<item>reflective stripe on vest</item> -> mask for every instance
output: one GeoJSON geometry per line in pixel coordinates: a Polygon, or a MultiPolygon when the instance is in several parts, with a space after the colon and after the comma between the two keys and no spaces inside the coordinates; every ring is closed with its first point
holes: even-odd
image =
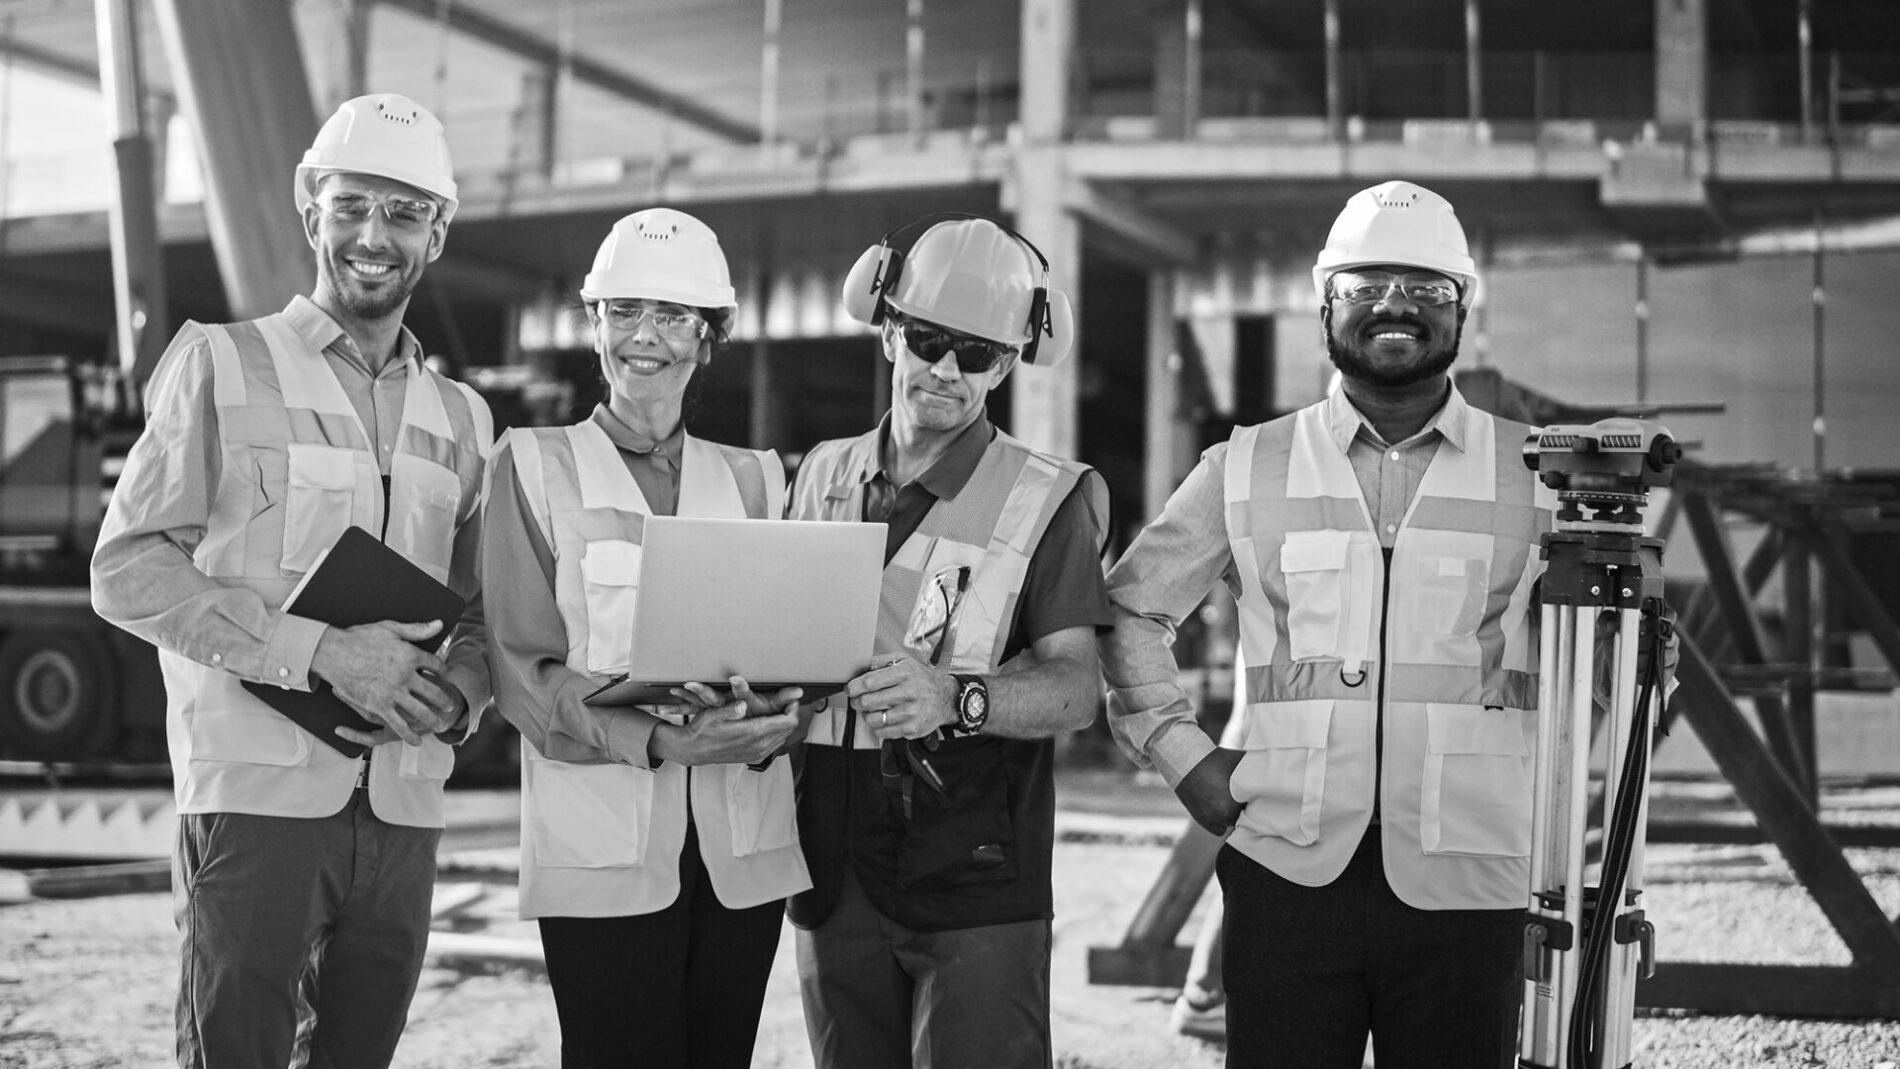
{"type": "MultiPolygon", "coordinates": [[[[220,470],[205,533],[193,556],[197,567],[220,582],[252,588],[270,606],[280,605],[315,560],[351,525],[367,529],[439,580],[447,581],[457,526],[477,508],[491,426],[486,406],[465,387],[445,391],[448,381],[425,369],[408,374],[401,426],[391,454],[387,526],[380,471],[368,433],[331,368],[282,314],[230,325],[188,324],[203,334],[210,352],[220,437],[220,470]]],[[[172,654],[160,652],[170,703],[174,775],[182,813],[228,811],[287,816],[327,816],[343,806],[360,764],[317,741],[242,688],[235,677],[172,654]]],[[[453,764],[452,749],[430,737],[419,747],[385,743],[371,762],[371,802],[379,816],[394,824],[441,826],[441,785],[453,764]]]]}
{"type": "Polygon", "coordinates": [[[1317,886],[1337,877],[1363,834],[1378,790],[1387,877],[1402,899],[1420,908],[1511,908],[1522,905],[1529,835],[1529,754],[1536,696],[1533,583],[1542,570],[1536,539],[1551,526],[1547,495],[1521,463],[1524,427],[1466,408],[1463,450],[1442,441],[1394,540],[1388,593],[1386,560],[1350,461],[1330,436],[1324,402],[1270,423],[1235,430],[1226,461],[1227,532],[1244,586],[1239,608],[1248,707],[1233,792],[1248,805],[1231,843],[1291,881],[1317,886]]]}
{"type": "MultiPolygon", "coordinates": [[[[998,430],[963,489],[953,500],[936,502],[884,568],[874,658],[879,663],[904,654],[929,661],[939,640],[907,645],[905,639],[920,600],[937,596],[955,604],[940,637],[939,667],[980,674],[998,668],[1016,619],[1021,587],[1036,548],[1055,513],[1088,469],[1084,465],[1044,455],[998,430]]],[[[820,444],[804,461],[811,473],[801,475],[793,517],[857,523],[863,515],[863,486],[879,469],[877,430],[855,439],[820,444]]],[[[815,716],[807,739],[822,744],[843,745],[844,717],[835,700],[815,716]]],[[[859,732],[856,746],[876,745],[867,732],[859,732]]],[[[1106,500],[1093,501],[1099,515],[1106,516],[1106,500]]],[[[1091,481],[1091,495],[1101,486],[1091,481]]]]}
{"type": "MultiPolygon", "coordinates": [[[[744,908],[787,896],[810,885],[797,843],[790,761],[778,760],[761,773],[736,764],[689,768],[670,762],[653,771],[616,763],[582,764],[546,759],[522,741],[523,814],[520,901],[523,916],[630,916],[659,910],[677,899],[690,793],[704,863],[720,901],[730,908],[744,908]]],[[[556,599],[568,639],[567,667],[590,676],[609,676],[624,671],[628,660],[644,523],[651,510],[618,449],[599,425],[591,420],[568,427],[510,431],[507,440],[529,509],[554,555],[556,599]]],[[[783,469],[774,453],[723,447],[688,435],[683,441],[678,515],[777,518],[784,504],[783,469]]]]}

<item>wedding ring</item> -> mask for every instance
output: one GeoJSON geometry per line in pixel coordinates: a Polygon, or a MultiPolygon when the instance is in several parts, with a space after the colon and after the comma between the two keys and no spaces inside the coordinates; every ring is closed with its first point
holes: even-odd
{"type": "Polygon", "coordinates": [[[888,726],[888,711],[879,711],[880,721],[880,728],[884,728],[888,726]]]}

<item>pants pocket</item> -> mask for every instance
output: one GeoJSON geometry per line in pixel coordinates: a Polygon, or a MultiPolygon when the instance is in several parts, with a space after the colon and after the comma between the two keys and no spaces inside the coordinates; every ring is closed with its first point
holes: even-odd
{"type": "Polygon", "coordinates": [[[1428,703],[1427,707],[1428,750],[1423,771],[1420,832],[1422,848],[1428,854],[1492,857],[1524,857],[1529,855],[1532,835],[1532,801],[1528,749],[1525,737],[1528,712],[1492,707],[1428,703]]]}
{"type": "Polygon", "coordinates": [[[1246,751],[1230,782],[1230,793],[1244,808],[1239,822],[1251,830],[1287,840],[1294,845],[1310,845],[1319,839],[1325,790],[1328,738],[1334,703],[1329,699],[1262,703],[1247,707],[1246,751]]]}

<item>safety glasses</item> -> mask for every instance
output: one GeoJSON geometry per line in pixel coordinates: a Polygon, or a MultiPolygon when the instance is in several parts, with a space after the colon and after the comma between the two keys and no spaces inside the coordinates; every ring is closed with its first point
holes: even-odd
{"type": "Polygon", "coordinates": [[[431,225],[439,215],[439,205],[431,200],[400,194],[375,195],[357,191],[328,191],[317,200],[329,218],[348,224],[361,224],[380,209],[391,226],[404,229],[422,228],[431,225]]]}
{"type": "Polygon", "coordinates": [[[1335,297],[1356,304],[1371,304],[1381,302],[1396,287],[1405,299],[1421,307],[1437,306],[1457,301],[1459,293],[1455,283],[1441,275],[1408,273],[1401,275],[1380,271],[1341,271],[1331,277],[1332,292],[1335,297]]]}
{"type": "Polygon", "coordinates": [[[657,334],[672,341],[696,340],[704,335],[705,322],[698,314],[667,306],[650,306],[630,301],[605,301],[604,315],[616,327],[630,332],[636,330],[643,321],[650,323],[657,334]]]}
{"type": "Polygon", "coordinates": [[[964,374],[984,373],[1013,351],[1015,347],[950,331],[930,323],[908,317],[894,317],[906,345],[914,354],[928,363],[935,364],[948,352],[955,354],[957,367],[964,374]]]}

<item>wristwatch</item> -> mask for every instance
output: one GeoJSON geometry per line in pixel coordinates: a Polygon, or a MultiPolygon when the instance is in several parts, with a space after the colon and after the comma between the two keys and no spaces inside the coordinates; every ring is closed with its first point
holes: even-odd
{"type": "Polygon", "coordinates": [[[981,731],[987,721],[990,710],[989,695],[985,681],[979,675],[953,674],[957,686],[955,705],[957,716],[957,728],[964,733],[973,734],[981,731]]]}

